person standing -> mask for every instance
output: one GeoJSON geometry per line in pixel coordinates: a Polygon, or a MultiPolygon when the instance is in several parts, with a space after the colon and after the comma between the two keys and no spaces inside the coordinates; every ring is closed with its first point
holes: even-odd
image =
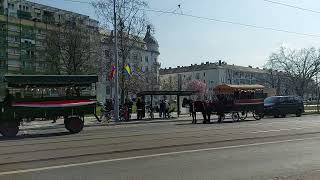
{"type": "Polygon", "coordinates": [[[164,112],[165,106],[164,100],[161,100],[160,103],[159,113],[159,117],[162,118],[164,116],[164,112]]]}
{"type": "Polygon", "coordinates": [[[189,103],[189,112],[192,117],[192,124],[196,124],[196,113],[193,100],[190,100],[189,103]]]}
{"type": "Polygon", "coordinates": [[[136,104],[137,110],[137,117],[138,121],[140,119],[142,119],[142,111],[143,105],[140,98],[139,97],[136,104]]]}

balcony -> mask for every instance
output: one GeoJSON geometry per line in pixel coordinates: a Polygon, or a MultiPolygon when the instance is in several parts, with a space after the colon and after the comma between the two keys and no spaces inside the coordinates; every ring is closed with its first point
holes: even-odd
{"type": "Polygon", "coordinates": [[[16,60],[20,59],[20,55],[18,54],[8,54],[8,59],[12,60],[16,60]]]}
{"type": "Polygon", "coordinates": [[[20,43],[18,42],[10,42],[9,40],[8,45],[10,47],[19,48],[20,47],[20,43]]]}
{"type": "Polygon", "coordinates": [[[35,55],[31,55],[23,54],[21,57],[22,60],[31,60],[35,59],[35,55]]]}
{"type": "Polygon", "coordinates": [[[45,14],[42,18],[42,22],[49,24],[54,24],[55,22],[55,18],[52,16],[45,16],[45,14]]]}
{"type": "Polygon", "coordinates": [[[21,36],[23,38],[31,39],[35,39],[35,33],[25,32],[22,31],[21,36]]]}
{"type": "Polygon", "coordinates": [[[0,39],[1,37],[6,38],[7,36],[7,31],[5,30],[0,30],[0,39]]]}
{"type": "Polygon", "coordinates": [[[22,43],[21,46],[22,49],[31,49],[35,48],[35,44],[32,44],[22,43]]]}
{"type": "Polygon", "coordinates": [[[4,7],[2,5],[0,8],[0,15],[4,15],[4,7]]]}
{"type": "Polygon", "coordinates": [[[2,59],[6,58],[6,53],[4,52],[0,52],[0,59],[2,59]]]}
{"type": "Polygon", "coordinates": [[[28,20],[32,18],[30,17],[32,17],[30,12],[26,12],[24,11],[18,10],[17,13],[18,18],[24,19],[28,19],[28,20]]]}

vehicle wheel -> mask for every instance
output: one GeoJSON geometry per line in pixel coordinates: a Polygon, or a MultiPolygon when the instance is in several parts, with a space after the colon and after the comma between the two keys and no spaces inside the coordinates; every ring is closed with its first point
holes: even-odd
{"type": "Polygon", "coordinates": [[[243,111],[239,113],[239,116],[240,120],[245,120],[247,117],[247,112],[243,111]]]}
{"type": "Polygon", "coordinates": [[[15,122],[3,122],[5,123],[1,123],[0,128],[0,133],[5,137],[15,137],[19,131],[19,123],[15,122]]]}
{"type": "Polygon", "coordinates": [[[296,117],[301,117],[302,113],[301,109],[300,111],[299,109],[296,113],[296,117]]]}
{"type": "Polygon", "coordinates": [[[64,122],[65,126],[65,127],[69,132],[73,133],[77,133],[81,132],[84,126],[84,122],[80,119],[82,118],[76,117],[68,117],[70,118],[66,118],[64,122]]]}
{"type": "Polygon", "coordinates": [[[279,118],[280,114],[280,112],[278,110],[274,110],[273,113],[274,118],[279,118]]]}
{"type": "Polygon", "coordinates": [[[233,121],[239,121],[240,117],[238,112],[234,112],[233,111],[232,116],[233,121]]]}
{"type": "Polygon", "coordinates": [[[264,114],[262,113],[252,112],[253,116],[255,120],[259,120],[263,118],[264,116],[264,114]]]}

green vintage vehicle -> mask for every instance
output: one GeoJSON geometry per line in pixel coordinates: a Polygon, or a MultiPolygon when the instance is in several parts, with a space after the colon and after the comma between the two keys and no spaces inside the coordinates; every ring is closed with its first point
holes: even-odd
{"type": "Polygon", "coordinates": [[[96,112],[96,89],[95,85],[99,78],[95,75],[6,75],[5,80],[7,87],[7,93],[1,102],[0,123],[0,132],[3,136],[10,137],[16,136],[19,130],[20,123],[25,120],[29,121],[40,120],[52,120],[54,121],[60,118],[64,118],[64,125],[67,130],[72,133],[78,133],[84,128],[84,119],[85,115],[94,115],[97,119],[96,112]]]}

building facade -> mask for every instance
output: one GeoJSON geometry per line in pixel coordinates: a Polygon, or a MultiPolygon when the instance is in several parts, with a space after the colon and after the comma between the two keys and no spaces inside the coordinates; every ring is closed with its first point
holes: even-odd
{"type": "Polygon", "coordinates": [[[36,3],[23,0],[15,1],[17,0],[0,0],[0,64],[1,72],[5,74],[56,74],[52,72],[50,67],[51,65],[48,59],[47,39],[51,31],[58,31],[62,24],[69,22],[80,24],[82,28],[86,28],[86,30],[92,34],[98,33],[98,21],[89,18],[89,16],[83,15],[52,7],[36,3]]]}
{"type": "Polygon", "coordinates": [[[280,76],[280,71],[273,75],[269,73],[271,72],[266,69],[254,68],[250,66],[246,67],[234,65],[230,65],[225,62],[220,61],[215,63],[206,62],[199,65],[193,64],[190,66],[185,66],[174,68],[166,68],[160,70],[160,81],[161,89],[166,90],[186,90],[188,83],[193,80],[198,80],[204,82],[208,88],[208,93],[210,97],[213,93],[213,89],[218,85],[223,84],[259,84],[263,85],[268,89],[275,89],[275,94],[283,95],[293,93],[282,78],[281,84],[279,84],[280,80],[276,79],[280,76]]]}
{"type": "MultiPolygon", "coordinates": [[[[136,92],[143,90],[160,90],[160,83],[159,74],[161,63],[160,65],[159,58],[160,53],[159,50],[159,45],[157,41],[154,36],[152,36],[150,27],[148,26],[146,33],[143,38],[139,38],[139,41],[136,41],[134,45],[131,49],[125,63],[130,65],[132,72],[132,76],[125,75],[125,81],[132,86],[128,94],[129,98],[133,98],[136,92]]],[[[113,51],[114,53],[113,35],[112,31],[108,32],[104,32],[104,37],[101,42],[102,54],[101,66],[100,73],[100,83],[99,88],[100,96],[97,98],[101,101],[103,101],[107,98],[114,98],[114,79],[109,79],[108,75],[109,75],[113,65],[115,64],[113,51]]],[[[123,67],[121,54],[119,56],[119,82],[121,87],[121,67],[123,67]]]]}

